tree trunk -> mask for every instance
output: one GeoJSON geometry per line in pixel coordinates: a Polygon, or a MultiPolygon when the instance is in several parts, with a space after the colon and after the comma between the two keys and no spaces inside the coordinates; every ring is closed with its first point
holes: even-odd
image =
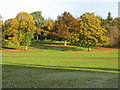
{"type": "Polygon", "coordinates": [[[64,40],[64,46],[68,45],[67,44],[66,40],[65,42],[64,40]]]}
{"type": "Polygon", "coordinates": [[[45,40],[47,40],[47,37],[45,35],[45,40]]]}
{"type": "Polygon", "coordinates": [[[91,47],[89,45],[88,50],[89,51],[91,51],[91,47]]]}
{"type": "Polygon", "coordinates": [[[25,46],[25,50],[28,50],[28,46],[25,46]]]}
{"type": "Polygon", "coordinates": [[[38,34],[36,38],[37,38],[38,41],[38,34]]]}

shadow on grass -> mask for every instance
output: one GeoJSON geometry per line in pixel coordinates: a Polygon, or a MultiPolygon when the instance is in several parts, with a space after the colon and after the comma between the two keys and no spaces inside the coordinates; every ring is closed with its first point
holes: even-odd
{"type": "MultiPolygon", "coordinates": [[[[37,40],[39,41],[33,40],[32,43],[31,47],[33,47],[39,49],[53,50],[66,51],[82,51],[82,49],[79,49],[74,47],[68,46],[70,47],[63,46],[64,44],[64,42],[55,42],[47,41],[43,41],[37,40]],[[55,46],[50,46],[52,45],[57,45],[55,46]]],[[[75,46],[75,45],[69,43],[66,45],[70,45],[75,46]]]]}
{"type": "Polygon", "coordinates": [[[31,67],[16,65],[5,65],[4,63],[3,67],[2,80],[2,87],[5,88],[13,88],[13,90],[14,90],[14,88],[32,88],[31,90],[34,90],[34,88],[38,88],[38,89],[39,90],[39,88],[116,88],[118,87],[118,74],[116,73],[97,72],[90,71],[74,70],[56,69],[36,67],[31,67]]]}
{"type": "Polygon", "coordinates": [[[1,47],[4,49],[15,49],[17,48],[9,47],[1,47]]]}
{"type": "Polygon", "coordinates": [[[59,42],[55,43],[57,42],[45,41],[38,40],[34,40],[33,39],[32,44],[59,44],[63,45],[65,43],[57,43],[59,42]]]}
{"type": "MultiPolygon", "coordinates": [[[[13,65],[14,65],[18,66],[16,65],[21,66],[31,67],[32,69],[32,67],[43,68],[47,69],[60,70],[67,70],[78,71],[86,71],[89,72],[87,71],[93,72],[97,72],[97,70],[102,70],[105,71],[103,70],[108,71],[120,71],[120,69],[107,68],[103,68],[91,67],[77,67],[63,66],[57,66],[43,65],[29,64],[15,63],[8,62],[8,64],[13,65]],[[92,69],[96,70],[94,71],[89,71],[92,69]],[[78,69],[80,70],[75,70],[77,69],[78,69]],[[83,70],[86,69],[88,70],[83,70]],[[73,70],[73,69],[74,69],[74,70],[73,70]]],[[[101,72],[103,71],[99,71],[101,72]]]]}
{"type": "MultiPolygon", "coordinates": [[[[62,46],[63,47],[57,46],[47,46],[51,44],[46,45],[44,44],[34,45],[34,44],[30,46],[38,49],[53,50],[64,51],[82,51],[82,49],[78,49],[74,47],[70,47],[62,46]]],[[[62,45],[62,44],[61,43],[61,45],[62,45]]]]}

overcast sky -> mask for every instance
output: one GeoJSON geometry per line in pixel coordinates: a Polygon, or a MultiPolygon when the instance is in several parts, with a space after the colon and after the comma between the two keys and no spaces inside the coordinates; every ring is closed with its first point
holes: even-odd
{"type": "Polygon", "coordinates": [[[0,14],[3,18],[3,20],[6,20],[10,18],[14,18],[18,13],[22,11],[26,12],[31,13],[34,11],[42,11],[42,13],[43,17],[47,18],[50,17],[55,20],[56,19],[58,15],[60,15],[65,11],[67,11],[71,13],[74,17],[78,17],[84,13],[87,12],[95,12],[97,16],[98,15],[103,16],[101,17],[105,18],[107,17],[107,13],[110,12],[111,12],[113,17],[117,17],[118,15],[118,1],[120,0],[0,0],[0,14]]]}

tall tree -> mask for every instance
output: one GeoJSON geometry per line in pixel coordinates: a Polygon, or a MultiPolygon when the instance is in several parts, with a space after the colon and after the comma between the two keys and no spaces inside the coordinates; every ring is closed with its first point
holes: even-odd
{"type": "Polygon", "coordinates": [[[88,52],[90,50],[90,46],[93,45],[99,45],[100,46],[108,44],[108,39],[109,38],[105,37],[105,33],[108,31],[106,30],[103,28],[102,28],[100,24],[101,24],[101,21],[96,17],[94,13],[87,13],[83,14],[81,17],[80,15],[81,21],[79,23],[80,25],[78,35],[79,33],[78,37],[78,41],[76,41],[77,44],[83,46],[88,46],[88,52]]]}
{"type": "Polygon", "coordinates": [[[72,38],[73,32],[77,31],[77,27],[78,23],[77,19],[76,19],[68,12],[64,12],[60,17],[59,15],[57,19],[53,25],[53,27],[52,32],[49,33],[53,34],[56,38],[63,40],[64,41],[64,45],[66,46],[66,42],[67,40],[71,40],[72,38]]]}
{"type": "Polygon", "coordinates": [[[115,17],[111,23],[112,27],[111,25],[111,30],[107,32],[106,37],[107,35],[110,39],[109,46],[114,47],[120,47],[120,39],[119,41],[120,35],[120,18],[118,17],[116,17],[116,19],[115,17]]]}
{"type": "Polygon", "coordinates": [[[30,14],[32,15],[35,22],[35,26],[37,27],[36,30],[35,34],[36,36],[37,41],[39,38],[39,33],[40,35],[43,30],[42,27],[43,29],[44,23],[44,17],[42,16],[42,12],[40,11],[36,11],[30,14]]]}
{"type": "MultiPolygon", "coordinates": [[[[4,34],[5,38],[7,35],[7,40],[19,45],[22,44],[23,46],[23,43],[21,43],[25,37],[23,36],[27,35],[25,34],[29,32],[31,35],[29,36],[32,36],[34,32],[35,29],[36,31],[35,23],[32,16],[28,13],[26,12],[21,12],[19,13],[18,13],[16,17],[10,20],[6,21],[3,31],[5,35],[4,34]]],[[[30,40],[28,41],[31,41],[31,38],[29,38],[30,40]]],[[[27,44],[26,46],[28,46],[27,44]]]]}
{"type": "Polygon", "coordinates": [[[1,14],[0,17],[0,47],[1,49],[2,41],[2,28],[3,22],[1,14]]]}
{"type": "Polygon", "coordinates": [[[25,50],[29,49],[28,48],[28,44],[29,46],[31,43],[31,39],[33,39],[33,34],[29,33],[31,32],[26,32],[23,37],[23,39],[21,43],[21,44],[25,46],[25,50]]]}
{"type": "Polygon", "coordinates": [[[53,20],[49,19],[44,21],[46,22],[45,23],[43,29],[43,34],[45,35],[43,35],[45,38],[46,40],[48,36],[49,39],[50,37],[49,33],[51,32],[53,25],[54,21],[53,23],[53,20]]]}
{"type": "Polygon", "coordinates": [[[117,26],[120,31],[120,17],[116,17],[116,19],[115,17],[111,23],[112,26],[117,26]]]}
{"type": "Polygon", "coordinates": [[[8,40],[7,36],[8,34],[6,32],[9,26],[10,26],[9,22],[10,24],[11,19],[9,19],[5,21],[2,26],[2,45],[3,47],[7,45],[8,45],[8,40]]]}
{"type": "Polygon", "coordinates": [[[110,31],[112,27],[111,26],[113,25],[111,25],[113,18],[110,12],[108,12],[108,15],[106,19],[101,18],[103,17],[97,16],[98,18],[101,22],[102,27],[109,31],[110,31]]]}
{"type": "MultiPolygon", "coordinates": [[[[28,47],[29,44],[29,45],[32,38],[32,36],[34,34],[34,32],[36,30],[36,27],[34,26],[35,24],[34,20],[33,20],[33,16],[26,12],[20,12],[20,13],[18,13],[18,15],[16,17],[18,23],[18,32],[19,32],[17,36],[19,39],[22,38],[22,41],[20,42],[22,45],[24,45],[24,43],[21,43],[21,42],[23,42],[24,39],[24,41],[27,40],[27,42],[29,41],[29,43],[26,44],[26,47],[28,47]],[[24,36],[28,37],[26,35],[29,35],[29,37],[31,36],[31,38],[25,38],[24,36]],[[29,32],[29,34],[28,33],[29,32]]],[[[25,43],[26,43],[26,42],[25,43]]]]}
{"type": "Polygon", "coordinates": [[[1,19],[3,19],[1,15],[0,16],[0,27],[3,23],[3,20],[1,19]]]}
{"type": "Polygon", "coordinates": [[[108,12],[107,20],[112,21],[113,19],[112,15],[111,17],[111,12],[108,12]]]}
{"type": "Polygon", "coordinates": [[[17,28],[18,30],[18,23],[16,19],[9,19],[5,21],[3,26],[2,33],[3,41],[2,39],[3,43],[2,43],[4,47],[6,45],[10,42],[17,44],[20,44],[20,42],[17,37],[18,32],[17,28]]]}

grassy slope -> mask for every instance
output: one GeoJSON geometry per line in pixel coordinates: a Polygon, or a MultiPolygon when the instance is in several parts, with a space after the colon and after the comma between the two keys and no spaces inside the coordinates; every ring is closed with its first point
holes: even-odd
{"type": "Polygon", "coordinates": [[[63,70],[53,69],[47,68],[49,69],[41,68],[32,68],[23,66],[3,65],[3,87],[6,88],[39,88],[117,88],[118,86],[118,74],[106,73],[94,72],[90,72],[70,70],[63,70]]]}
{"type": "MultiPolygon", "coordinates": [[[[117,87],[117,74],[111,74],[113,73],[117,73],[118,65],[117,56],[118,58],[117,50],[109,50],[108,49],[109,53],[101,53],[97,54],[89,53],[72,53],[69,51],[74,50],[81,50],[81,49],[85,52],[86,48],[74,46],[68,47],[57,47],[51,46],[47,44],[41,45],[34,45],[28,48],[34,50],[32,51],[3,51],[3,87],[95,87],[117,87]],[[113,72],[111,73],[101,73],[96,71],[107,72],[113,72]],[[85,72],[87,71],[95,71],[93,72],[85,72]],[[35,67],[33,68],[27,68],[29,67],[35,67]],[[66,70],[66,69],[70,69],[71,70],[66,70]],[[13,66],[16,65],[18,66],[13,66]],[[77,70],[79,71],[74,71],[77,70]]],[[[99,49],[97,49],[97,51],[103,51],[105,50],[99,49]]],[[[93,51],[96,51],[96,49],[93,49],[93,51]]],[[[23,48],[24,47],[19,47],[21,48],[23,48]]],[[[17,48],[19,48],[18,47],[14,47],[17,48]]]]}

